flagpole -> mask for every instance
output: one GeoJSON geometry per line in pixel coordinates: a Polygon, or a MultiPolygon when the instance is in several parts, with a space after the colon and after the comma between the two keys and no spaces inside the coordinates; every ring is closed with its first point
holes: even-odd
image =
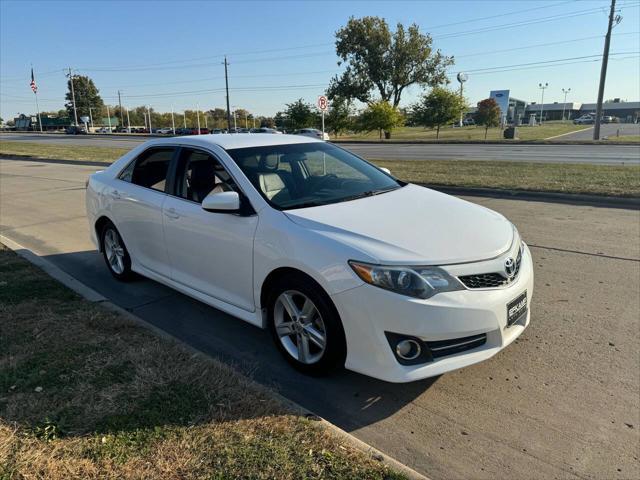
{"type": "Polygon", "coordinates": [[[43,131],[41,119],[38,102],[37,92],[38,91],[34,92],[36,104],[40,132],[43,133],[43,131]]]}
{"type": "Polygon", "coordinates": [[[37,111],[39,127],[40,132],[42,133],[43,131],[40,112],[39,109],[37,94],[37,84],[36,84],[33,70],[33,66],[31,63],[31,83],[30,85],[33,92],[35,96],[36,107],[37,111]]]}

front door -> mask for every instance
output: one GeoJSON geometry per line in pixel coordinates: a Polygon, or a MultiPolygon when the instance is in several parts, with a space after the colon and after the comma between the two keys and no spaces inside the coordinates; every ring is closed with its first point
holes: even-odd
{"type": "Polygon", "coordinates": [[[201,208],[201,201],[212,191],[238,190],[237,186],[219,161],[209,153],[198,149],[182,148],[176,171],[175,192],[167,197],[163,205],[163,217],[166,246],[172,267],[171,275],[174,281],[248,311],[255,310],[253,295],[253,241],[258,221],[257,215],[244,216],[239,214],[207,212],[201,208]]]}

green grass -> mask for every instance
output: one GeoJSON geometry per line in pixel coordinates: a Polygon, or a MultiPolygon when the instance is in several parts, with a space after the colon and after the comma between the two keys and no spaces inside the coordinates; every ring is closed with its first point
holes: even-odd
{"type": "MultiPolygon", "coordinates": [[[[551,137],[584,129],[584,125],[575,125],[570,122],[550,121],[540,126],[532,127],[526,126],[518,127],[517,133],[519,140],[544,140],[551,137]]],[[[439,140],[479,141],[485,139],[485,128],[480,126],[469,126],[457,128],[447,126],[440,129],[439,140]]],[[[436,141],[436,130],[425,129],[420,127],[402,127],[393,131],[391,141],[409,140],[414,141],[436,141]]],[[[367,133],[344,135],[338,140],[379,140],[379,132],[369,132],[367,133]]],[[[502,130],[498,128],[490,128],[487,133],[487,141],[504,140],[502,130]]]]}
{"type": "Polygon", "coordinates": [[[604,141],[613,142],[627,142],[640,143],[640,135],[625,135],[617,137],[614,135],[615,136],[610,136],[604,141]]]}
{"type": "Polygon", "coordinates": [[[334,479],[402,479],[379,462],[343,443],[316,422],[303,418],[284,406],[267,390],[220,362],[188,351],[178,343],[157,337],[148,330],[97,305],[84,300],[0,244],[0,430],[0,480],[28,478],[67,479],[177,478],[334,479]]]}
{"type": "Polygon", "coordinates": [[[619,166],[576,164],[535,163],[496,161],[444,160],[410,161],[373,160],[379,166],[389,168],[396,177],[409,182],[433,185],[465,187],[493,188],[515,190],[636,197],[640,196],[640,166],[619,166]]]}
{"type": "Polygon", "coordinates": [[[5,155],[24,156],[32,158],[57,159],[87,161],[95,161],[111,163],[131,149],[125,148],[101,147],[92,147],[72,145],[57,145],[34,142],[11,141],[7,140],[0,140],[0,155],[5,155]]]}

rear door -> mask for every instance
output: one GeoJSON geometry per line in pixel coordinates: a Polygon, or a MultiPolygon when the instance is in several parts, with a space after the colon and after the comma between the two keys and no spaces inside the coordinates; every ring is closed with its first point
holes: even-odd
{"type": "Polygon", "coordinates": [[[191,148],[181,148],[177,164],[174,189],[164,202],[163,216],[166,244],[172,267],[172,279],[190,288],[248,311],[255,310],[253,295],[253,242],[259,216],[252,214],[214,213],[202,210],[201,203],[205,196],[213,190],[220,191],[234,190],[240,192],[235,182],[217,158],[207,151],[191,148]]]}
{"type": "Polygon", "coordinates": [[[107,194],[112,197],[112,210],[116,225],[131,255],[134,267],[139,266],[154,273],[170,277],[170,265],[164,241],[162,207],[167,197],[168,179],[171,163],[176,152],[176,147],[151,147],[136,158],[122,171],[107,194]]]}

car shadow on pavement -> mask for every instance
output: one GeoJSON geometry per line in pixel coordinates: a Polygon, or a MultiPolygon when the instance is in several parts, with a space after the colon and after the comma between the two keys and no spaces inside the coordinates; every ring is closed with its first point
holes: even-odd
{"type": "Polygon", "coordinates": [[[236,368],[256,381],[273,389],[279,393],[344,429],[350,431],[375,423],[391,416],[421,395],[435,383],[438,377],[405,384],[393,384],[344,370],[325,377],[316,378],[303,375],[292,368],[282,357],[274,345],[269,333],[151,280],[140,278],[130,283],[120,283],[111,276],[104,264],[101,254],[94,250],[50,255],[44,258],[119,306],[192,347],[236,368]]]}

